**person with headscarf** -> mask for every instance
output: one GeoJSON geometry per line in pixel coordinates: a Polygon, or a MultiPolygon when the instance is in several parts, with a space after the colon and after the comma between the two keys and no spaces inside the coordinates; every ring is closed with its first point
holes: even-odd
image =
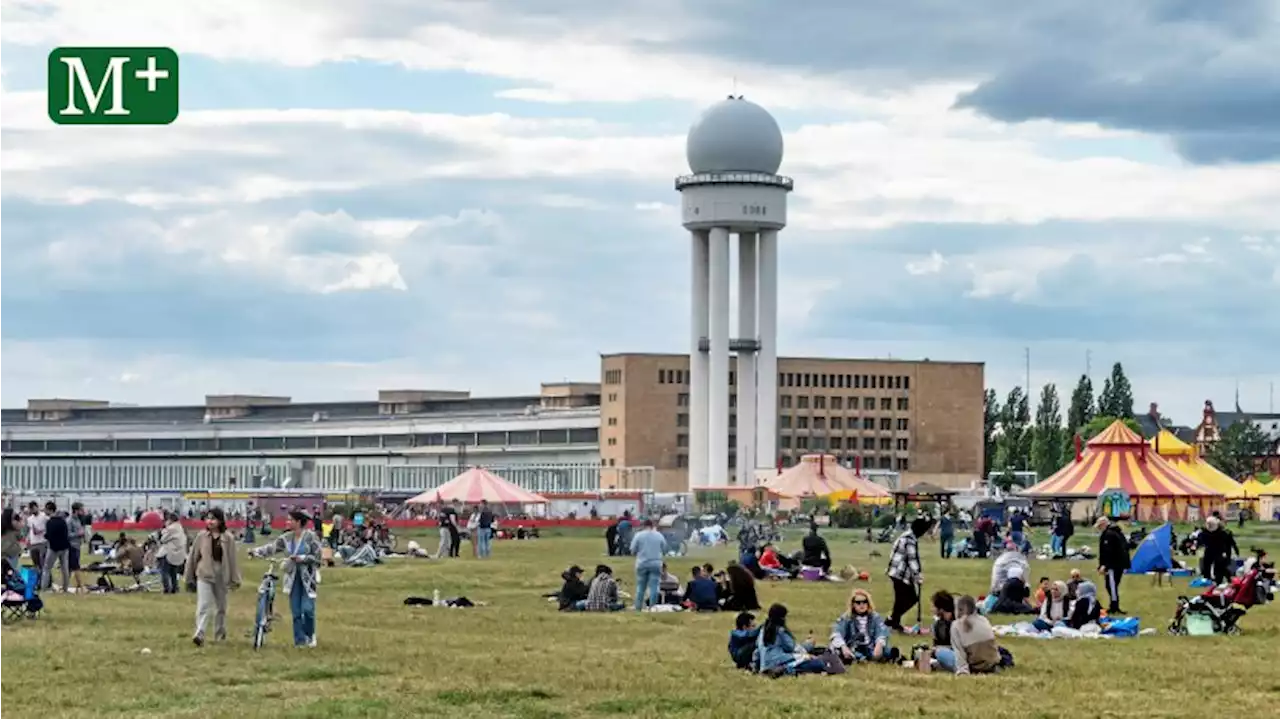
{"type": "Polygon", "coordinates": [[[1049,631],[1060,623],[1065,622],[1070,616],[1071,602],[1067,595],[1067,584],[1062,581],[1056,581],[1051,584],[1045,600],[1041,603],[1038,616],[1033,623],[1039,631],[1049,631]]]}
{"type": "Polygon", "coordinates": [[[726,611],[756,611],[760,609],[754,578],[748,570],[736,563],[730,563],[726,569],[728,591],[722,602],[722,609],[726,611]]]}
{"type": "Polygon", "coordinates": [[[894,591],[894,601],[892,611],[887,623],[891,629],[902,630],[901,619],[920,599],[921,586],[924,580],[917,541],[931,530],[932,521],[925,517],[918,517],[910,523],[908,530],[902,533],[895,542],[892,549],[887,574],[891,579],[894,591]]]}
{"type": "Polygon", "coordinates": [[[1069,627],[1078,630],[1090,623],[1096,623],[1101,615],[1101,605],[1097,598],[1097,589],[1093,582],[1083,580],[1076,588],[1077,597],[1074,603],[1067,623],[1069,627]]]}
{"type": "Polygon", "coordinates": [[[1131,566],[1129,543],[1118,523],[1111,522],[1107,517],[1100,517],[1094,527],[1100,532],[1099,543],[1099,562],[1098,573],[1104,576],[1110,600],[1108,614],[1123,614],[1120,604],[1120,583],[1123,575],[1131,566]]]}
{"type": "Polygon", "coordinates": [[[1233,556],[1239,554],[1239,549],[1232,533],[1226,529],[1217,517],[1211,516],[1205,519],[1205,527],[1199,538],[1199,544],[1203,547],[1202,574],[1216,584],[1221,584],[1229,581],[1231,574],[1230,568],[1233,556]]]}

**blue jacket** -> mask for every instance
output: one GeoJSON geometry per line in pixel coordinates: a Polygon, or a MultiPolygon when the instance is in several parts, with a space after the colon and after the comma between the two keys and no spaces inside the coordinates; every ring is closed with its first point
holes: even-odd
{"type": "Polygon", "coordinates": [[[780,667],[789,667],[795,662],[796,656],[797,644],[789,631],[781,627],[776,633],[775,641],[771,644],[765,644],[765,633],[762,627],[759,633],[757,643],[759,670],[764,671],[780,667]]]}
{"type": "Polygon", "coordinates": [[[889,645],[890,633],[889,629],[881,617],[873,611],[867,615],[866,635],[861,635],[857,629],[857,623],[852,613],[846,612],[839,617],[833,626],[829,645],[831,649],[836,650],[847,647],[853,650],[863,649],[870,651],[877,641],[883,641],[886,649],[889,645]]]}
{"type": "Polygon", "coordinates": [[[756,627],[749,629],[741,630],[735,629],[730,632],[728,644],[728,651],[736,667],[740,669],[754,669],[754,660],[760,629],[756,627]]]}
{"type": "Polygon", "coordinates": [[[687,584],[685,599],[693,603],[697,609],[718,609],[718,598],[716,582],[708,577],[702,576],[692,580],[687,584]]]}

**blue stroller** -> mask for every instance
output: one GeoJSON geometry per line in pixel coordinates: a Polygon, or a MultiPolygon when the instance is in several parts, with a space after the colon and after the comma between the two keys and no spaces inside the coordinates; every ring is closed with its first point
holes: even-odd
{"type": "Polygon", "coordinates": [[[4,621],[19,621],[23,619],[37,619],[43,608],[43,602],[38,593],[39,573],[33,568],[24,568],[17,570],[7,561],[0,561],[3,566],[3,601],[1,601],[4,621]]]}

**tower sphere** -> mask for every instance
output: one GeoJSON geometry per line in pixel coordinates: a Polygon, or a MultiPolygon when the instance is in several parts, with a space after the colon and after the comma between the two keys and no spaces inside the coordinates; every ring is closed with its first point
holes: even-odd
{"type": "Polygon", "coordinates": [[[781,164],[783,153],[783,136],[777,123],[766,109],[740,97],[730,97],[707,108],[690,129],[687,137],[686,154],[690,169],[694,174],[728,172],[746,172],[776,174],[781,164]]]}

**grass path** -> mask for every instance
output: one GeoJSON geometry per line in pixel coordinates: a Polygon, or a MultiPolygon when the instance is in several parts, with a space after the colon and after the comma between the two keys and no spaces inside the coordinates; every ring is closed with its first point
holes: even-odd
{"type": "MultiPolygon", "coordinates": [[[[253,590],[264,563],[244,562],[246,588],[231,596],[231,642],[196,650],[189,641],[195,597],[148,594],[81,596],[46,595],[47,616],[36,622],[4,627],[0,685],[9,707],[42,707],[41,716],[216,717],[512,717],[542,719],[561,717],[968,717],[1202,717],[1207,710],[1266,717],[1280,701],[1280,604],[1257,608],[1243,621],[1245,635],[1235,638],[1176,638],[1163,636],[1107,641],[1008,640],[1019,667],[1004,675],[961,678],[916,673],[888,666],[860,667],[841,677],[767,680],[733,671],[724,650],[730,615],[562,615],[538,596],[557,588],[559,571],[574,562],[589,568],[602,560],[598,538],[562,537],[530,542],[501,542],[491,562],[395,560],[380,568],[325,570],[318,606],[320,648],[300,651],[289,646],[288,618],[261,652],[252,652],[246,635],[253,618],[253,590]],[[403,607],[406,595],[430,596],[434,589],[491,603],[486,609],[454,610],[403,607]]],[[[762,586],[761,602],[788,604],[794,632],[825,635],[851,589],[848,585],[787,583],[762,586]]],[[[989,561],[937,559],[925,556],[926,589],[982,594],[989,577],[989,561]]],[[[1127,609],[1161,632],[1186,581],[1157,590],[1146,578],[1128,577],[1124,585],[1127,609]]],[[[872,546],[832,537],[837,562],[868,569],[875,599],[885,610],[891,599],[882,558],[869,558],[872,546]]],[[[672,562],[682,577],[695,561],[724,565],[732,552],[717,549],[672,562]]],[[[1064,577],[1072,563],[1032,561],[1032,576],[1064,577]]],[[[630,563],[621,558],[613,564],[630,588],[630,563]]],[[[1273,534],[1265,543],[1280,554],[1273,534]]]]}

